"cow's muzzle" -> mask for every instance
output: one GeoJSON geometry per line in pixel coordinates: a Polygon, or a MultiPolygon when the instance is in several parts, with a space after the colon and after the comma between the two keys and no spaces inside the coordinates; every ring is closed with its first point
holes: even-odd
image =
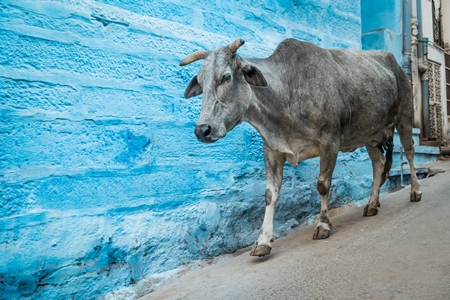
{"type": "Polygon", "coordinates": [[[200,124],[202,125],[197,125],[195,128],[195,134],[197,137],[199,141],[206,143],[212,143],[213,141],[211,137],[211,126],[204,124],[200,124]]]}

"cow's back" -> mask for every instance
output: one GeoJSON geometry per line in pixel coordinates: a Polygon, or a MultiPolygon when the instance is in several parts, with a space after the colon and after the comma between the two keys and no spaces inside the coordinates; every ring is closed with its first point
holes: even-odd
{"type": "Polygon", "coordinates": [[[398,104],[398,75],[402,70],[391,53],[387,51],[368,51],[344,49],[324,49],[309,43],[303,42],[293,39],[287,39],[278,46],[269,60],[273,64],[284,70],[284,74],[278,74],[285,79],[285,88],[289,95],[290,106],[293,119],[297,119],[297,129],[301,132],[302,128],[314,126],[320,127],[318,134],[342,134],[342,150],[347,151],[364,145],[374,139],[378,139],[383,130],[394,121],[398,104]]]}
{"type": "Polygon", "coordinates": [[[351,149],[362,145],[372,140],[379,140],[384,133],[384,129],[392,125],[398,112],[398,108],[400,104],[399,89],[408,87],[399,85],[399,77],[402,75],[403,71],[396,61],[393,55],[387,51],[334,50],[330,50],[332,57],[343,71],[343,75],[339,84],[339,87],[342,98],[348,101],[350,116],[347,127],[345,128],[342,148],[346,148],[351,149]]]}

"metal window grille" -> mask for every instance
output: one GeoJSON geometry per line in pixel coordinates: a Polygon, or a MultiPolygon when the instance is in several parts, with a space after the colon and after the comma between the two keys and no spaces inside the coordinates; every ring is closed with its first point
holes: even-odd
{"type": "Polygon", "coordinates": [[[446,83],[447,107],[447,116],[449,119],[450,115],[450,54],[445,53],[445,65],[446,79],[446,83]]]}
{"type": "Polygon", "coordinates": [[[441,79],[441,65],[432,61],[428,61],[429,89],[430,116],[431,137],[439,141],[444,142],[444,136],[442,110],[442,102],[441,79]]]}
{"type": "Polygon", "coordinates": [[[439,0],[439,7],[440,8],[436,9],[435,0],[432,0],[432,9],[433,29],[433,42],[441,47],[444,47],[443,34],[442,36],[441,8],[441,4],[439,0]]]}

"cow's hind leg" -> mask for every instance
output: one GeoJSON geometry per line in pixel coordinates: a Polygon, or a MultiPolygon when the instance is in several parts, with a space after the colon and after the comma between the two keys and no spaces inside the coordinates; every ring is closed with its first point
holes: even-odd
{"type": "Polygon", "coordinates": [[[409,124],[404,124],[400,123],[400,124],[396,126],[403,147],[410,167],[411,179],[411,186],[410,201],[417,202],[421,200],[422,194],[420,190],[420,185],[415,171],[414,162],[414,145],[413,147],[414,142],[412,138],[412,126],[409,124]]]}
{"type": "Polygon", "coordinates": [[[366,206],[363,215],[366,216],[372,216],[376,215],[378,211],[377,207],[381,206],[380,205],[379,200],[379,194],[380,188],[384,181],[386,175],[385,172],[385,168],[386,160],[383,154],[380,149],[370,144],[367,144],[366,147],[368,154],[372,161],[373,172],[373,176],[372,189],[370,197],[369,202],[366,206]]]}
{"type": "Polygon", "coordinates": [[[259,237],[254,246],[250,254],[252,256],[264,256],[270,254],[272,248],[270,242],[273,242],[273,223],[275,211],[275,207],[278,200],[279,191],[281,186],[285,160],[284,156],[277,152],[269,150],[266,146],[264,149],[266,176],[266,191],[265,196],[266,206],[264,218],[259,237]]]}
{"type": "Polygon", "coordinates": [[[414,151],[412,135],[413,121],[413,107],[412,94],[409,81],[405,73],[403,72],[399,72],[399,96],[400,104],[398,108],[399,113],[394,123],[399,135],[401,143],[403,147],[410,167],[411,179],[411,186],[410,201],[415,202],[420,201],[422,196],[420,189],[420,185],[417,178],[414,166],[414,151]]]}
{"type": "Polygon", "coordinates": [[[320,172],[317,183],[317,189],[320,195],[321,199],[321,209],[318,223],[316,227],[314,232],[313,239],[325,239],[329,237],[332,227],[329,216],[328,207],[328,201],[329,191],[331,183],[332,174],[334,170],[338,153],[338,143],[331,145],[322,148],[322,152],[320,156],[320,172]]]}

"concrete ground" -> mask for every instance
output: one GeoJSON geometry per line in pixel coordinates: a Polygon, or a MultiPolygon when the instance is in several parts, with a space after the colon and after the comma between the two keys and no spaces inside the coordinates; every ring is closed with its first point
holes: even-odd
{"type": "Polygon", "coordinates": [[[249,256],[250,247],[237,252],[235,257],[223,260],[216,264],[193,271],[157,288],[140,299],[309,299],[450,299],[450,161],[439,161],[429,165],[430,169],[446,171],[420,181],[423,195],[421,202],[413,203],[409,202],[409,186],[382,199],[378,215],[373,217],[363,217],[363,207],[351,207],[331,218],[333,225],[332,235],[326,240],[312,240],[314,225],[300,228],[286,237],[279,239],[272,243],[273,249],[269,256],[261,258],[249,256]]]}

